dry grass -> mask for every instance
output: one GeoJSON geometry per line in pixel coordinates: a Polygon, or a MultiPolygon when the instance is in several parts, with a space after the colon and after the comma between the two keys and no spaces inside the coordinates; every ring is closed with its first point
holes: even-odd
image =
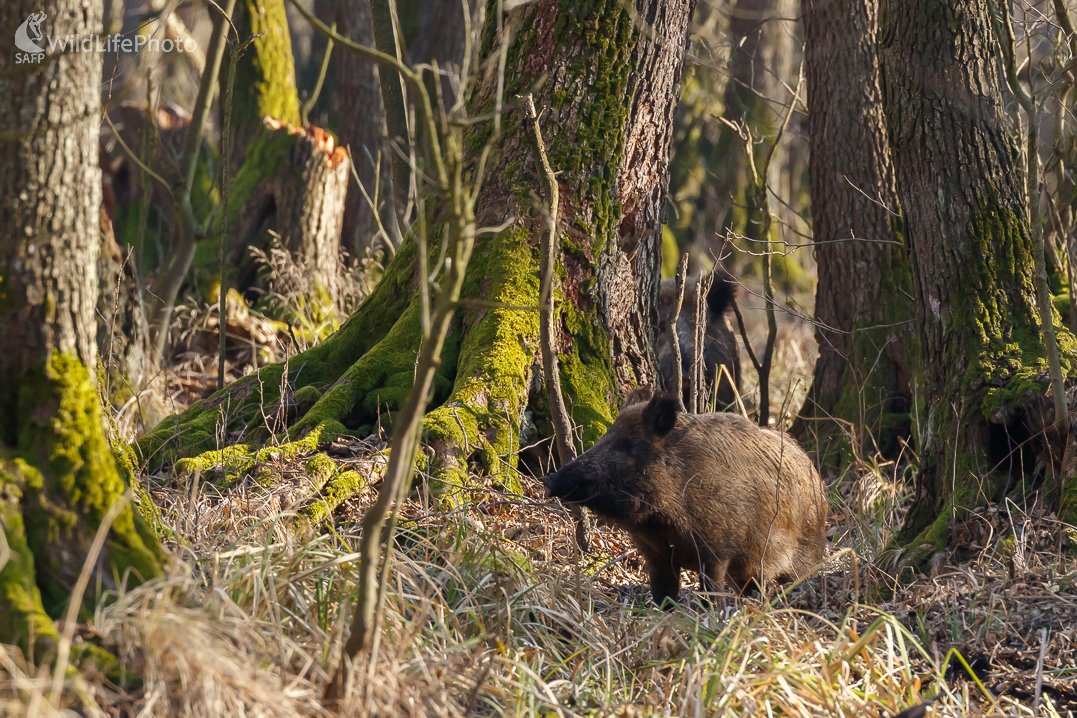
{"type": "MultiPolygon", "coordinates": [[[[904,491],[865,492],[865,485],[892,483],[894,473],[866,472],[836,490],[830,532],[834,546],[854,548],[859,560],[768,599],[716,597],[706,606],[691,590],[683,607],[668,614],[650,609],[642,564],[623,532],[601,529],[594,554],[577,560],[571,523],[562,508],[541,502],[538,482],[525,478],[527,496],[508,496],[488,487],[474,492],[468,507],[442,514],[420,496],[404,506],[374,659],[362,655],[354,670],[347,712],[353,715],[683,715],[888,716],[931,695],[940,715],[1030,715],[1040,627],[1049,630],[1041,716],[1064,716],[1077,709],[1074,681],[1077,644],[1077,565],[1042,542],[1049,517],[999,510],[998,531],[971,559],[891,590],[895,579],[872,561],[900,514],[904,491]],[[982,676],[982,686],[946,666],[951,646],[982,676]]],[[[143,684],[123,691],[99,675],[87,675],[64,693],[71,705],[92,694],[98,710],[110,715],[210,716],[229,715],[319,715],[319,692],[339,655],[354,587],[355,519],[374,496],[370,490],[338,511],[335,531],[313,535],[292,527],[290,514],[273,512],[290,485],[304,480],[293,464],[282,463],[271,490],[250,482],[227,491],[205,486],[192,504],[190,487],[177,487],[164,476],[145,478],[179,540],[170,545],[177,562],[170,577],[104,602],[83,634],[97,636],[143,684]]],[[[34,695],[47,694],[47,669],[32,677],[8,653],[0,683],[0,706],[6,715],[49,715],[50,708],[34,695]]],[[[370,444],[350,462],[369,461],[378,444],[370,444]]]]}

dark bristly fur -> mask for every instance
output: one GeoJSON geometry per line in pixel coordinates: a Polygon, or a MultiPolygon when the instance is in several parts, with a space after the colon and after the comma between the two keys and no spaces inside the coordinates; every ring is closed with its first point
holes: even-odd
{"type": "Polygon", "coordinates": [[[626,405],[607,434],[588,451],[545,479],[547,493],[562,500],[580,503],[629,532],[648,566],[654,602],[662,607],[667,599],[678,600],[681,568],[699,572],[702,591],[719,590],[728,578],[736,591],[748,588],[750,582],[791,580],[805,573],[824,558],[826,507],[825,488],[809,458],[790,436],[760,428],[737,414],[721,413],[694,415],[680,413],[675,397],[663,394],[648,399],[647,393],[626,405]]]}
{"type": "MultiPolygon", "coordinates": [[[[713,381],[718,365],[725,364],[733,377],[738,391],[740,387],[740,364],[735,337],[726,316],[736,298],[738,283],[723,267],[717,265],[712,286],[706,298],[707,310],[707,322],[703,353],[705,378],[709,386],[713,381]]],[[[669,340],[669,322],[676,299],[676,280],[672,278],[661,282],[658,307],[659,322],[656,340],[656,355],[663,386],[673,387],[673,355],[669,340]]],[[[686,279],[683,305],[677,323],[677,334],[680,345],[683,381],[682,385],[687,393],[691,359],[692,315],[699,284],[698,276],[686,279]]],[[[727,379],[723,378],[719,387],[717,407],[721,409],[731,407],[735,401],[734,392],[727,379]]]]}

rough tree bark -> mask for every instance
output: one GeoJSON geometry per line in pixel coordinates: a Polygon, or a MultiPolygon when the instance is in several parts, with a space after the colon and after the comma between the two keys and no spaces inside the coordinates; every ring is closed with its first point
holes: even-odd
{"type": "MultiPolygon", "coordinates": [[[[1048,377],[1044,345],[1040,338],[1033,282],[1033,252],[1020,173],[1015,165],[1016,151],[1006,133],[994,41],[985,0],[882,0],[879,42],[884,105],[898,188],[906,218],[924,369],[921,463],[916,498],[898,540],[908,545],[916,563],[948,544],[953,521],[984,500],[998,499],[1025,468],[1011,449],[1044,427],[1042,412],[1048,377]]],[[[1077,346],[1055,317],[1065,374],[1072,378],[1077,346]]]]}
{"type": "MultiPolygon", "coordinates": [[[[242,178],[258,168],[262,173],[240,209],[234,241],[236,250],[242,252],[261,243],[263,234],[270,228],[278,233],[285,248],[311,271],[313,281],[331,297],[335,297],[340,269],[339,251],[345,197],[350,177],[346,149],[335,144],[331,135],[318,127],[294,128],[269,120],[265,137],[258,140],[263,143],[262,165],[244,167],[242,178]]],[[[241,287],[254,284],[254,277],[241,278],[241,287]]]]}
{"type": "Polygon", "coordinates": [[[918,359],[909,268],[882,105],[877,45],[879,0],[802,0],[805,46],[813,233],[818,274],[815,313],[819,354],[812,387],[797,434],[816,437],[821,463],[849,460],[848,449],[860,450],[875,445],[886,454],[896,451],[898,437],[908,436],[918,359]]]}
{"type": "MultiPolygon", "coordinates": [[[[565,397],[583,447],[598,439],[611,422],[622,396],[629,388],[657,380],[651,348],[659,276],[661,220],[667,182],[668,149],[693,0],[640,0],[631,15],[619,0],[608,0],[572,6],[544,0],[513,9],[507,24],[518,29],[506,55],[505,98],[525,93],[543,76],[535,104],[548,109],[542,123],[562,196],[561,275],[557,345],[565,397]]],[[[531,195],[539,171],[518,109],[506,114],[476,213],[479,226],[509,228],[478,237],[454,325],[444,351],[423,430],[433,455],[427,459],[427,473],[449,486],[466,482],[469,458],[512,487],[510,467],[523,438],[534,438],[527,426],[542,423],[537,388],[539,343],[537,250],[542,229],[531,195]]],[[[222,452],[210,451],[177,467],[236,472],[251,467],[259,436],[286,428],[296,442],[274,451],[311,451],[334,434],[368,431],[379,416],[397,409],[412,384],[420,320],[416,289],[417,247],[410,240],[403,245],[376,290],[333,337],[282,365],[271,365],[160,425],[137,444],[143,457],[156,464],[212,449],[219,421],[249,442],[222,452]]],[[[497,73],[487,70],[469,103],[473,115],[492,112],[496,103],[497,73]]],[[[497,57],[497,18],[487,15],[480,52],[483,58],[497,57]]],[[[478,151],[493,134],[489,123],[473,128],[466,146],[478,151]]],[[[430,266],[435,266],[440,242],[432,240],[430,266]]]]}
{"type": "MultiPolygon", "coordinates": [[[[102,194],[98,152],[102,55],[97,52],[50,54],[39,64],[15,64],[13,51],[0,54],[0,416],[0,525],[12,554],[0,570],[0,642],[16,645],[40,662],[53,657],[58,635],[52,618],[63,612],[101,519],[127,488],[105,437],[102,412],[90,370],[96,366],[95,312],[102,194]]],[[[97,567],[97,586],[114,589],[118,576],[134,582],[160,573],[156,539],[129,506],[116,519],[97,567]]],[[[15,28],[32,12],[44,11],[43,33],[53,35],[100,33],[102,17],[101,0],[20,0],[0,5],[0,27],[15,28]]],[[[97,595],[87,596],[86,608],[92,609],[97,595]]]]}
{"type": "MultiPolygon", "coordinates": [[[[372,199],[377,179],[376,161],[383,144],[384,112],[382,105],[377,66],[373,62],[346,51],[338,50],[336,99],[338,107],[340,143],[351,149],[357,176],[372,199]]],[[[350,187],[346,196],[342,232],[342,242],[349,252],[357,255],[367,248],[374,224],[374,211],[357,187],[350,187]]],[[[338,33],[368,47],[374,46],[369,0],[336,0],[338,33]]],[[[389,199],[383,184],[378,201],[389,199]]],[[[387,167],[390,158],[382,157],[382,166],[387,167]]]]}

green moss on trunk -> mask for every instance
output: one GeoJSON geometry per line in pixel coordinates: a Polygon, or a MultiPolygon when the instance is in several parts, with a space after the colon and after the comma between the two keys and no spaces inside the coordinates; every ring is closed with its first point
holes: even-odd
{"type": "Polygon", "coordinates": [[[280,427],[266,427],[265,417],[280,411],[283,384],[286,400],[289,393],[310,386],[322,392],[315,408],[346,371],[384,338],[412,302],[417,248],[412,241],[404,243],[379,284],[359,308],[331,338],[285,362],[269,365],[196,403],[181,414],[163,421],[139,440],[133,447],[141,462],[151,468],[157,468],[178,458],[192,456],[216,449],[218,429],[223,426],[231,430],[248,429],[251,444],[266,440],[273,429],[280,432],[280,427]]]}
{"type": "Polygon", "coordinates": [[[242,57],[236,71],[236,87],[233,122],[235,127],[257,127],[268,116],[294,126],[300,126],[300,109],[296,85],[294,61],[284,0],[243,0],[244,11],[239,33],[244,42],[250,37],[258,36],[242,57]]]}
{"type": "MultiPolygon", "coordinates": [[[[507,57],[504,96],[526,91],[545,75],[535,100],[549,110],[550,157],[563,185],[561,215],[565,231],[559,238],[564,290],[559,297],[562,331],[557,333],[563,363],[562,380],[569,411],[579,427],[583,450],[599,438],[613,421],[622,388],[648,369],[615,369],[613,329],[603,314],[603,271],[611,260],[629,267],[633,251],[618,245],[626,233],[618,183],[631,130],[629,115],[639,96],[642,33],[618,0],[594,0],[569,5],[543,0],[513,10],[516,33],[507,57]]],[[[508,490],[518,489],[513,470],[527,407],[533,396],[539,337],[537,231],[541,214],[534,208],[535,162],[515,112],[502,117],[502,133],[489,157],[486,182],[475,211],[477,225],[510,227],[499,232],[479,232],[423,424],[425,473],[443,486],[465,487],[474,468],[484,470],[508,490]]],[[[253,470],[257,444],[272,432],[291,441],[276,450],[311,450],[333,432],[370,432],[377,421],[386,429],[413,385],[421,336],[416,244],[407,240],[372,295],[334,336],[283,365],[270,366],[199,403],[174,421],[163,423],[138,443],[139,454],[156,466],[171,459],[209,452],[176,465],[182,471],[223,469],[227,475],[253,470]],[[223,451],[215,445],[219,427],[246,428],[247,446],[223,451]]],[[[320,499],[302,510],[307,517],[318,521],[363,484],[362,476],[338,471],[326,483],[320,499]]],[[[475,89],[469,114],[476,117],[494,110],[497,78],[486,72],[475,89]]],[[[429,199],[430,267],[437,266],[440,243],[436,233],[445,217],[437,203],[450,200],[432,194],[429,199]]],[[[482,40],[484,68],[495,51],[498,4],[492,2],[482,40]]],[[[459,140],[476,153],[493,136],[490,124],[476,124],[459,140]]],[[[651,162],[652,146],[661,140],[646,136],[643,163],[664,177],[664,161],[651,162]]],[[[645,179],[635,183],[645,186],[635,200],[656,195],[645,179]]],[[[642,217],[655,208],[637,207],[642,217]]]]}
{"type": "MultiPolygon", "coordinates": [[[[100,402],[88,372],[77,358],[54,351],[47,363],[27,371],[19,390],[16,446],[0,455],[0,485],[4,528],[15,559],[0,572],[0,615],[0,642],[17,644],[26,648],[31,624],[38,642],[56,634],[42,623],[44,615],[58,616],[64,611],[91,542],[104,515],[123,494],[127,486],[105,439],[100,402]]],[[[129,587],[161,573],[157,541],[128,505],[114,520],[99,564],[100,575],[91,585],[114,589],[124,580],[129,587]]],[[[85,597],[84,610],[92,610],[98,596],[91,590],[85,597]]]]}
{"type": "MultiPolygon", "coordinates": [[[[1044,395],[1048,386],[1048,362],[1033,301],[1031,242],[1025,222],[994,200],[982,200],[972,223],[973,251],[967,261],[980,286],[952,294],[941,367],[934,367],[935,372],[945,371],[948,377],[937,400],[929,403],[920,468],[933,487],[933,501],[921,499],[910,511],[897,540],[913,551],[916,564],[927,558],[926,546],[945,547],[949,540],[948,521],[964,517],[972,509],[988,501],[1002,500],[1001,491],[1009,482],[997,457],[992,456],[991,425],[1009,426],[1023,420],[1024,409],[1044,395]]],[[[1071,382],[1077,374],[1077,342],[1054,313],[1053,322],[1062,361],[1063,375],[1071,382]]]]}
{"type": "MultiPolygon", "coordinates": [[[[27,542],[35,557],[38,580],[46,610],[56,616],[64,607],[85,553],[102,517],[127,489],[105,438],[100,404],[87,370],[77,358],[54,351],[49,363],[27,373],[19,395],[19,425],[16,454],[37,470],[24,475],[25,491],[22,504],[27,528],[27,542]]],[[[116,585],[130,569],[134,583],[161,574],[158,560],[139,534],[131,507],[126,507],[114,521],[106,545],[104,586],[116,585]]],[[[87,596],[89,607],[95,597],[87,596]]]]}

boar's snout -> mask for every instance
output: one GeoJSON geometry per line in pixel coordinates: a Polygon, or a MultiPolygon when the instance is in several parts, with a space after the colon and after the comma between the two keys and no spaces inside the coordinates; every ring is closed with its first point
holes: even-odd
{"type": "Polygon", "coordinates": [[[580,486],[573,462],[556,471],[549,474],[544,478],[545,492],[546,498],[556,498],[568,501],[578,501],[579,497],[575,496],[580,486]]]}
{"type": "Polygon", "coordinates": [[[561,498],[565,490],[562,471],[558,470],[548,474],[544,478],[544,485],[545,489],[544,494],[546,499],[557,498],[561,498]]]}
{"type": "Polygon", "coordinates": [[[553,490],[556,480],[556,472],[554,472],[545,476],[543,481],[544,485],[544,496],[546,499],[550,499],[554,497],[553,490]]]}

